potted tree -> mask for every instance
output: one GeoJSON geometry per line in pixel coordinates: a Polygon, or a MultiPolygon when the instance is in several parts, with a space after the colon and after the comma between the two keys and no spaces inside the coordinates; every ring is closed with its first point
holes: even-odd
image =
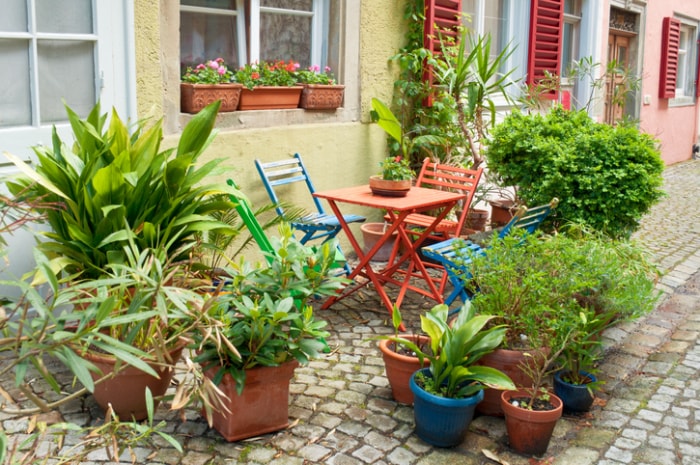
{"type": "Polygon", "coordinates": [[[290,225],[283,223],[279,228],[280,238],[271,238],[276,253],[269,266],[253,265],[243,260],[226,269],[230,280],[209,311],[213,319],[225,322],[223,337],[216,342],[202,334],[195,334],[197,355],[195,359],[203,368],[208,379],[226,394],[227,400],[218,405],[204,404],[204,412],[213,416],[213,425],[227,441],[235,441],[285,428],[288,424],[288,400],[289,384],[297,365],[307,363],[327,347],[325,340],[328,334],[324,329],[326,322],[316,320],[307,299],[313,296],[332,295],[347,281],[334,271],[336,242],[330,241],[315,249],[304,246],[295,239],[290,225]]]}
{"type": "Polygon", "coordinates": [[[514,384],[507,375],[495,369],[475,364],[482,356],[492,351],[500,345],[505,333],[505,327],[500,326],[483,329],[493,317],[474,314],[474,309],[467,302],[454,322],[448,323],[449,308],[444,304],[437,305],[421,317],[421,327],[430,339],[429,351],[423,351],[410,341],[398,339],[398,342],[414,350],[420,359],[428,359],[430,366],[416,371],[411,378],[410,386],[414,396],[414,413],[417,435],[426,442],[441,447],[451,447],[460,443],[467,431],[477,404],[483,397],[483,390],[486,385],[496,389],[515,389],[514,384]]]}

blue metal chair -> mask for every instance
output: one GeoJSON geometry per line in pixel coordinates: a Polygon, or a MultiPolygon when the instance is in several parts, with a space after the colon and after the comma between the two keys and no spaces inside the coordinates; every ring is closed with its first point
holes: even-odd
{"type": "MultiPolygon", "coordinates": [[[[483,247],[476,243],[459,238],[452,238],[438,243],[426,246],[421,249],[424,256],[442,265],[445,269],[449,280],[453,286],[453,290],[444,302],[450,306],[458,296],[464,302],[471,299],[465,288],[465,283],[471,275],[467,266],[471,263],[471,256],[487,253],[488,247],[483,247]]],[[[529,209],[522,207],[516,211],[513,217],[499,232],[497,238],[502,239],[515,228],[523,230],[530,234],[534,232],[558,204],[558,199],[554,198],[550,203],[529,209]]]]}
{"type": "MultiPolygon", "coordinates": [[[[300,155],[296,153],[293,157],[285,160],[264,163],[256,158],[255,165],[271,200],[276,206],[277,214],[284,218],[285,214],[276,190],[281,186],[297,183],[304,183],[313,201],[317,211],[290,222],[293,228],[303,233],[300,241],[303,245],[310,241],[320,239],[326,241],[335,237],[342,229],[338,219],[333,213],[326,213],[319,199],[313,196],[315,189],[300,155]]],[[[360,222],[364,222],[366,218],[359,215],[350,214],[342,216],[347,224],[360,222]]],[[[351,272],[346,264],[346,272],[351,272]]]]}

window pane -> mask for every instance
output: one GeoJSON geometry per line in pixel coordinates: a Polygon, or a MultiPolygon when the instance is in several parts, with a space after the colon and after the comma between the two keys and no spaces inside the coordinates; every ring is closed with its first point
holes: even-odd
{"type": "Polygon", "coordinates": [[[462,11],[472,16],[472,23],[476,12],[476,1],[478,0],[464,0],[462,3],[462,11]]]}
{"type": "Polygon", "coordinates": [[[562,40],[562,62],[561,73],[562,77],[568,76],[568,70],[570,66],[573,59],[573,36],[574,28],[573,24],[568,23],[564,23],[563,27],[562,40]]]}
{"type": "Polygon", "coordinates": [[[29,70],[29,42],[20,40],[0,40],[0,55],[3,61],[3,65],[0,69],[0,113],[0,127],[27,125],[31,124],[30,95],[29,77],[27,72],[17,70],[29,70]]]}
{"type": "Polygon", "coordinates": [[[261,0],[261,7],[269,7],[290,9],[297,10],[307,11],[311,11],[312,9],[313,0],[261,0]]]}
{"type": "Polygon", "coordinates": [[[306,17],[276,14],[267,14],[261,13],[261,31],[265,31],[260,37],[260,59],[264,61],[285,60],[295,60],[303,67],[311,66],[311,17],[306,17]]]}
{"type": "Polygon", "coordinates": [[[26,0],[5,0],[3,3],[3,10],[1,15],[0,13],[0,31],[7,32],[26,32],[28,24],[26,6],[26,0]]]}
{"type": "Polygon", "coordinates": [[[42,123],[50,123],[66,120],[65,110],[63,106],[62,99],[74,110],[83,117],[87,115],[96,102],[95,83],[94,44],[90,42],[78,41],[67,41],[45,40],[38,43],[38,66],[40,97],[40,116],[42,123]]]}
{"type": "Polygon", "coordinates": [[[37,31],[42,32],[65,33],[93,33],[92,15],[92,0],[62,0],[58,9],[55,0],[36,0],[36,13],[37,31]]]}
{"type": "Polygon", "coordinates": [[[196,6],[215,8],[235,10],[235,0],[181,0],[181,5],[196,6]]]}
{"type": "Polygon", "coordinates": [[[237,35],[236,16],[224,16],[205,14],[182,12],[180,29],[181,51],[181,66],[183,71],[188,66],[195,65],[209,59],[222,57],[230,68],[236,68],[242,65],[238,56],[236,39],[237,35]]]}

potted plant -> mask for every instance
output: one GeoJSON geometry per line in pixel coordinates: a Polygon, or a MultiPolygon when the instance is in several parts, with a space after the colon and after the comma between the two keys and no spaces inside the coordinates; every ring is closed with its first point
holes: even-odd
{"type": "Polygon", "coordinates": [[[430,362],[424,358],[419,358],[419,354],[409,347],[402,345],[401,341],[408,340],[423,352],[427,351],[429,340],[428,335],[412,333],[398,334],[402,323],[402,315],[395,305],[392,312],[392,323],[394,330],[393,336],[379,336],[379,346],[385,366],[386,375],[389,382],[393,398],[400,403],[413,405],[414,397],[409,385],[410,378],[418,369],[426,367],[430,362]]]}
{"type": "Polygon", "coordinates": [[[34,148],[37,158],[36,164],[29,165],[16,156],[7,154],[24,175],[8,182],[8,187],[18,200],[27,200],[36,203],[40,200],[56,207],[37,209],[51,228],[37,246],[50,258],[55,273],[65,272],[67,281],[100,278],[110,263],[126,263],[126,247],[132,239],[140,250],[163,248],[170,258],[185,260],[191,251],[182,248],[204,232],[214,230],[227,231],[230,227],[213,216],[234,208],[229,196],[240,197],[239,191],[223,182],[209,182],[209,178],[222,173],[221,159],[199,164],[199,158],[214,137],[214,123],[220,103],[216,102],[207,106],[188,122],[175,148],[161,151],[162,129],[160,120],[147,127],[146,121],[141,121],[130,130],[116,113],[112,114],[108,125],[98,103],[84,120],[66,106],[75,141],[71,148],[62,142],[54,128],[53,147],[40,146],[34,148]]]}
{"type": "Polygon", "coordinates": [[[180,93],[181,99],[181,111],[188,113],[196,113],[215,101],[220,100],[221,104],[219,111],[224,112],[235,111],[238,107],[242,84],[230,82],[233,74],[225,64],[223,58],[217,58],[213,60],[208,60],[193,67],[187,67],[181,79],[180,93]]]}
{"type": "Polygon", "coordinates": [[[269,266],[254,265],[243,260],[227,269],[230,281],[210,309],[211,317],[226,323],[222,339],[217,342],[200,334],[194,335],[198,354],[195,359],[204,369],[208,378],[228,397],[219,407],[205,404],[204,411],[213,415],[213,425],[227,441],[233,441],[282,429],[288,425],[288,402],[289,384],[297,365],[306,363],[328,347],[324,339],[328,334],[324,329],[326,322],[316,320],[308,300],[312,296],[332,295],[347,281],[333,271],[337,244],[332,240],[315,249],[304,246],[295,239],[290,225],[283,223],[279,228],[280,238],[271,238],[276,254],[269,266]]]}
{"type": "Polygon", "coordinates": [[[297,82],[303,85],[304,88],[301,95],[300,107],[309,110],[334,110],[342,105],[344,96],[344,86],[337,84],[330,67],[326,66],[322,73],[319,66],[315,65],[303,70],[296,71],[297,82]]]}
{"type": "Polygon", "coordinates": [[[286,109],[298,108],[303,86],[298,85],[296,73],[300,65],[292,60],[286,61],[279,60],[275,62],[269,62],[265,61],[247,64],[238,69],[234,75],[234,80],[244,86],[239,105],[239,110],[286,109]]]}
{"type": "Polygon", "coordinates": [[[380,164],[381,168],[381,174],[370,176],[369,181],[370,188],[373,194],[380,195],[397,197],[406,196],[411,187],[413,179],[415,178],[415,173],[409,164],[408,160],[399,155],[385,158],[380,164]]]}
{"type": "Polygon", "coordinates": [[[451,447],[460,443],[467,431],[477,405],[483,398],[483,389],[487,386],[496,389],[515,389],[514,384],[508,376],[496,369],[476,364],[481,357],[497,348],[501,343],[505,334],[505,326],[484,327],[493,317],[485,315],[476,315],[470,304],[466,303],[454,321],[448,322],[449,308],[444,304],[439,304],[421,317],[421,328],[430,338],[429,351],[422,351],[409,341],[400,341],[417,352],[419,359],[428,359],[429,367],[420,369],[411,376],[410,386],[414,396],[414,413],[417,435],[430,444],[442,447],[451,447]]]}

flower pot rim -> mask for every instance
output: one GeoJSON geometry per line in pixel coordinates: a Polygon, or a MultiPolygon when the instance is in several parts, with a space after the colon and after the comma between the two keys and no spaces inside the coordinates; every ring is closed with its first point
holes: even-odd
{"type": "Polygon", "coordinates": [[[431,402],[443,407],[453,407],[475,405],[482,401],[484,397],[484,389],[479,390],[478,392],[468,397],[450,398],[439,396],[431,393],[420,387],[415,380],[416,374],[421,373],[430,373],[430,368],[426,367],[418,370],[411,375],[410,382],[411,391],[416,395],[420,395],[429,398],[431,402]]]}
{"type": "Polygon", "coordinates": [[[563,379],[562,380],[562,376],[566,374],[571,372],[571,370],[560,370],[555,373],[554,376],[555,379],[564,384],[574,386],[585,386],[589,384],[597,382],[597,377],[593,374],[584,370],[579,370],[579,375],[582,375],[588,378],[590,380],[588,382],[580,384],[578,383],[572,383],[563,379]]]}
{"type": "Polygon", "coordinates": [[[526,417],[527,421],[531,421],[536,423],[541,422],[549,422],[555,417],[558,419],[563,414],[563,401],[557,395],[550,391],[548,393],[550,401],[555,408],[551,410],[531,410],[510,404],[510,398],[519,396],[526,397],[532,397],[531,389],[527,388],[519,388],[515,390],[506,390],[501,393],[502,406],[505,415],[514,415],[520,418],[526,417]]]}
{"type": "MultiPolygon", "coordinates": [[[[394,341],[387,339],[381,339],[378,344],[382,354],[403,361],[407,362],[418,361],[418,356],[407,356],[399,353],[389,348],[389,343],[393,343],[394,341]]],[[[427,343],[429,342],[430,338],[424,335],[404,334],[399,334],[399,337],[406,339],[418,339],[427,343]]],[[[424,363],[428,364],[430,362],[426,359],[424,363]]]]}

